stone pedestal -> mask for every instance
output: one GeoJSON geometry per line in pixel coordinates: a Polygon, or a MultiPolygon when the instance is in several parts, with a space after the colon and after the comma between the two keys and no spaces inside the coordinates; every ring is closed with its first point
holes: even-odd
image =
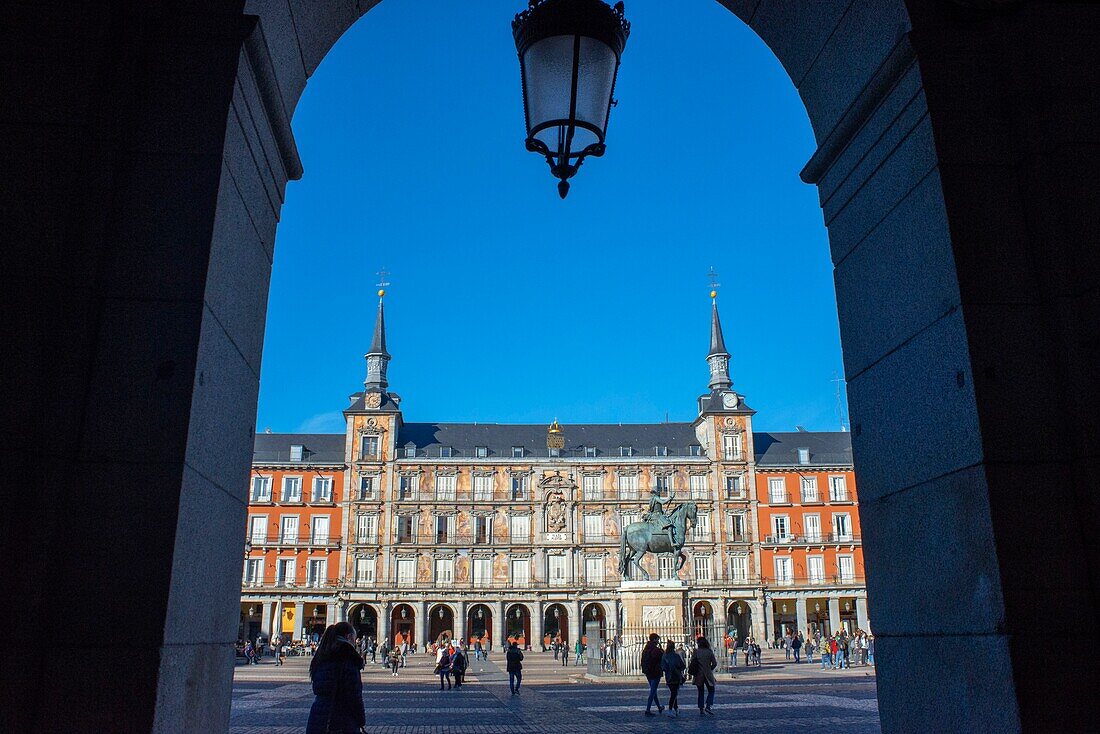
{"type": "Polygon", "coordinates": [[[677,580],[654,580],[650,581],[625,581],[620,585],[619,590],[622,606],[624,627],[634,630],[640,627],[652,627],[654,631],[663,633],[671,629],[681,629],[685,627],[685,601],[688,588],[684,582],[677,580]]]}

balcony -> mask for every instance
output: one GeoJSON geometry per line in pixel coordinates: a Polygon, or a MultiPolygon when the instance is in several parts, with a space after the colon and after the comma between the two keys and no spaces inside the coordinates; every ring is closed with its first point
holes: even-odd
{"type": "Polygon", "coordinates": [[[865,577],[861,575],[835,575],[813,576],[769,577],[763,577],[762,582],[767,587],[782,588],[806,588],[836,586],[865,586],[865,577]]]}
{"type": "Polygon", "coordinates": [[[791,494],[787,491],[781,491],[783,492],[769,490],[768,495],[768,505],[791,505],[791,494]]]}
{"type": "Polygon", "coordinates": [[[752,543],[751,534],[747,532],[736,532],[727,534],[727,542],[732,543],[752,543]]]}
{"type": "Polygon", "coordinates": [[[285,579],[250,581],[242,581],[242,590],[269,589],[292,590],[335,590],[342,585],[342,579],[325,579],[315,580],[306,578],[301,580],[291,579],[285,579]]]}
{"type": "Polygon", "coordinates": [[[794,535],[766,535],[763,545],[782,545],[786,546],[795,545],[854,545],[862,543],[860,536],[849,534],[840,534],[832,533],[828,534],[794,535]]]}
{"type": "Polygon", "coordinates": [[[270,549],[293,548],[318,549],[338,549],[342,545],[339,536],[328,535],[312,537],[300,534],[294,535],[287,534],[275,537],[271,537],[256,535],[246,536],[245,549],[247,550],[263,548],[270,549]]]}

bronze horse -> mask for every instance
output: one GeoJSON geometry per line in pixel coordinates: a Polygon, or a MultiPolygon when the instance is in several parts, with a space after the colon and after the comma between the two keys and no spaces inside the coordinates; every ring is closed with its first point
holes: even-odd
{"type": "Polygon", "coordinates": [[[655,554],[674,553],[679,557],[677,572],[686,563],[687,557],[682,551],[690,521],[694,527],[697,517],[697,505],[691,501],[678,506],[668,515],[673,527],[672,537],[655,523],[649,521],[635,522],[624,528],[621,537],[619,571],[624,580],[629,580],[631,576],[631,564],[643,573],[645,580],[650,580],[650,574],[640,565],[640,560],[647,551],[655,554]]]}

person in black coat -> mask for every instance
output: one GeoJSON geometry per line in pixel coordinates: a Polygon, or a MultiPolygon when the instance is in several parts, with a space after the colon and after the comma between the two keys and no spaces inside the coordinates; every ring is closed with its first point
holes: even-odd
{"type": "Polygon", "coordinates": [[[509,678],[509,686],[511,691],[511,695],[518,695],[522,677],[522,661],[524,657],[523,653],[519,649],[517,643],[513,642],[508,648],[506,655],[506,668],[509,678]]]}
{"type": "Polygon", "coordinates": [[[646,708],[645,715],[650,716],[654,715],[651,708],[655,703],[660,714],[664,709],[659,700],[658,693],[659,684],[663,675],[661,663],[663,654],[660,644],[660,636],[656,633],[650,633],[649,640],[641,653],[640,667],[649,684],[649,695],[646,708]]]}
{"type": "Polygon", "coordinates": [[[366,723],[365,712],[363,703],[361,672],[365,663],[354,647],[355,631],[351,624],[343,621],[326,628],[310,665],[310,677],[315,698],[311,708],[305,734],[356,734],[366,723]]]}

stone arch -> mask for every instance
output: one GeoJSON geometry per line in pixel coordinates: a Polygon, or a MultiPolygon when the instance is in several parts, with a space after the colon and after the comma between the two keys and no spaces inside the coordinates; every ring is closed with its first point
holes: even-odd
{"type": "MultiPolygon", "coordinates": [[[[768,43],[798,89],[820,146],[802,176],[817,185],[830,234],[861,496],[871,609],[882,657],[877,685],[884,728],[1098,730],[1089,677],[1048,669],[1027,649],[1033,629],[1072,629],[1096,607],[1097,558],[1085,534],[1100,518],[1089,490],[1100,395],[1095,379],[1099,275],[1087,215],[1100,197],[1100,154],[1087,134],[1100,116],[1100,101],[1077,93],[1096,68],[1090,50],[1100,19],[1087,4],[929,0],[720,0],[768,43]],[[1043,514],[1049,533],[1020,534],[1034,522],[1032,507],[1016,498],[1037,469],[1052,474],[1043,514]],[[941,679],[969,681],[965,690],[904,675],[931,651],[943,662],[941,679]],[[1057,590],[1052,604],[1030,604],[1036,563],[1057,590]],[[980,651],[980,669],[946,654],[963,639],[980,651]],[[930,554],[942,558],[941,574],[927,574],[922,563],[930,554]],[[1060,436],[1063,445],[1030,441],[1032,436],[1060,436]],[[1003,701],[988,720],[985,700],[1003,701]],[[904,520],[925,512],[919,529],[904,520]]],[[[235,595],[214,615],[206,589],[233,589],[241,565],[236,541],[245,514],[241,478],[247,475],[257,385],[272,242],[286,182],[302,175],[289,121],[307,79],[335,41],[374,1],[298,0],[276,3],[211,0],[192,10],[161,2],[127,6],[89,22],[58,22],[56,7],[43,2],[21,14],[12,35],[31,40],[12,73],[37,95],[33,106],[9,104],[18,134],[30,136],[4,198],[5,209],[30,213],[12,222],[9,238],[24,247],[12,259],[10,352],[51,357],[8,380],[19,414],[40,418],[11,432],[12,448],[52,469],[15,478],[51,497],[79,472],[100,495],[141,498],[151,476],[128,467],[147,461],[160,488],[161,521],[136,524],[108,504],[86,506],[78,524],[21,499],[10,504],[14,545],[54,550],[28,559],[16,573],[11,596],[30,599],[29,618],[45,619],[87,581],[127,566],[142,583],[105,594],[100,617],[122,618],[141,603],[148,627],[130,627],[126,643],[140,652],[115,665],[102,655],[96,685],[46,686],[67,677],[63,660],[45,662],[14,691],[9,729],[54,730],[91,716],[89,727],[219,731],[228,719],[229,670],[193,679],[195,671],[218,671],[218,643],[233,634],[235,595]],[[87,528],[114,534],[145,550],[139,563],[87,538],[87,528]],[[178,619],[207,620],[190,628],[192,643],[161,651],[178,619]],[[56,562],[69,551],[57,538],[80,550],[97,575],[56,562]],[[125,706],[105,704],[101,689],[132,690],[125,706]],[[82,428],[60,453],[45,449],[74,425],[82,428]],[[166,213],[163,201],[190,202],[166,213]],[[87,456],[104,457],[88,472],[87,456]]],[[[88,620],[71,624],[71,635],[117,646],[88,620]]]]}

